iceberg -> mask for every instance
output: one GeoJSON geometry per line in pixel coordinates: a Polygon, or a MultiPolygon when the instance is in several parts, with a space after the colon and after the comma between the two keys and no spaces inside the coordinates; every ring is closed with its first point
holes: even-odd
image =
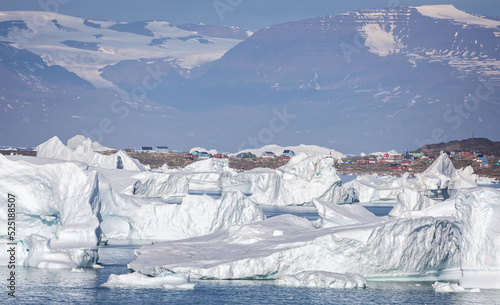
{"type": "Polygon", "coordinates": [[[151,288],[174,289],[194,289],[195,284],[189,282],[189,278],[181,274],[174,274],[166,272],[155,277],[150,277],[136,272],[120,275],[111,274],[109,277],[107,282],[100,286],[111,288],[151,288]]]}
{"type": "MultiPolygon", "coordinates": [[[[10,194],[16,203],[16,239],[19,250],[17,263],[35,267],[50,268],[70,268],[91,267],[98,259],[97,248],[101,237],[100,222],[101,197],[98,190],[99,180],[98,172],[93,171],[85,172],[77,165],[69,162],[40,165],[21,161],[11,161],[0,154],[0,192],[4,194],[10,194]]],[[[6,209],[1,209],[0,214],[0,224],[6,228],[8,216],[6,209]]],[[[3,235],[5,246],[7,235],[3,235]]]]}
{"type": "Polygon", "coordinates": [[[410,174],[406,173],[401,177],[385,176],[380,177],[372,175],[365,175],[359,176],[355,179],[345,184],[344,188],[353,190],[354,194],[354,200],[365,203],[380,201],[394,200],[400,191],[407,183],[409,175],[410,174]]]}
{"type": "Polygon", "coordinates": [[[360,274],[342,274],[320,271],[306,271],[293,275],[287,275],[280,278],[275,281],[275,284],[279,286],[294,287],[304,287],[327,288],[366,288],[366,281],[360,274]]]}
{"type": "Polygon", "coordinates": [[[269,219],[239,227],[235,227],[206,236],[177,241],[162,242],[144,246],[136,251],[138,257],[128,265],[129,269],[151,276],[155,276],[167,270],[188,275],[196,279],[277,279],[307,271],[320,271],[344,274],[356,273],[370,280],[404,279],[409,280],[436,279],[458,279],[460,272],[457,240],[453,237],[454,225],[449,220],[430,217],[414,219],[402,219],[384,220],[368,224],[360,224],[319,229],[315,229],[308,220],[291,215],[281,215],[269,219]]]}
{"type": "Polygon", "coordinates": [[[321,228],[326,228],[331,227],[365,223],[376,222],[388,217],[378,217],[362,206],[358,205],[340,205],[329,202],[314,199],[313,202],[318,211],[321,221],[321,228]]]}
{"type": "Polygon", "coordinates": [[[462,276],[460,280],[460,286],[467,288],[473,288],[475,287],[500,289],[500,191],[492,188],[477,188],[469,191],[458,194],[455,200],[455,204],[457,212],[455,218],[457,228],[460,235],[459,241],[460,250],[460,264],[462,272],[462,276]]]}
{"type": "Polygon", "coordinates": [[[161,174],[155,173],[144,183],[139,180],[134,184],[133,189],[133,195],[141,195],[150,198],[160,198],[166,201],[174,197],[181,197],[186,196],[189,192],[189,181],[187,177],[173,174],[161,174]]]}
{"type": "Polygon", "coordinates": [[[436,281],[432,286],[435,292],[480,292],[480,289],[478,288],[467,290],[459,285],[455,283],[443,282],[438,282],[436,281]]]}
{"type": "Polygon", "coordinates": [[[183,171],[194,172],[214,172],[221,173],[223,172],[236,173],[236,171],[229,167],[229,159],[220,159],[210,158],[208,159],[202,160],[192,163],[188,165],[182,169],[183,171]]]}
{"type": "Polygon", "coordinates": [[[446,153],[441,153],[440,155],[423,173],[416,175],[416,181],[412,181],[412,187],[417,190],[426,191],[437,191],[451,189],[456,190],[469,189],[477,186],[476,182],[477,178],[477,175],[473,174],[473,170],[470,166],[459,170],[455,169],[453,164],[446,153]]]}
{"type": "Polygon", "coordinates": [[[206,195],[185,195],[180,204],[169,204],[160,199],[170,197],[172,193],[181,194],[186,194],[186,177],[170,174],[148,173],[150,178],[143,183],[137,182],[134,188],[135,195],[124,194],[114,190],[111,183],[104,178],[100,180],[99,188],[103,202],[101,211],[102,219],[101,227],[106,236],[113,239],[147,239],[174,240],[209,234],[229,227],[233,225],[240,225],[262,220],[265,216],[261,209],[253,202],[238,191],[224,192],[218,200],[206,195]],[[143,198],[147,196],[160,197],[158,198],[143,198]],[[169,186],[168,181],[176,182],[169,186]],[[138,197],[139,193],[143,197],[138,197]]]}
{"type": "Polygon", "coordinates": [[[351,193],[342,187],[342,183],[333,166],[333,159],[328,157],[322,157],[315,155],[309,156],[305,154],[300,154],[291,158],[289,162],[276,170],[264,169],[255,169],[235,175],[222,175],[220,180],[221,190],[237,189],[249,195],[252,200],[261,205],[273,205],[277,206],[298,205],[312,205],[312,200],[315,199],[339,203],[348,203],[352,202],[351,193]]]}
{"type": "Polygon", "coordinates": [[[94,151],[92,147],[95,147],[94,143],[88,138],[83,139],[83,136],[76,136],[68,141],[68,146],[66,146],[61,142],[59,138],[55,136],[47,141],[37,146],[37,157],[42,158],[82,162],[91,165],[96,164],[104,168],[113,169],[122,169],[140,171],[146,170],[146,168],[137,160],[129,156],[124,151],[119,151],[112,155],[103,155],[94,151]]]}
{"type": "Polygon", "coordinates": [[[393,209],[389,212],[389,216],[396,217],[400,217],[403,213],[411,211],[420,211],[424,209],[432,206],[438,204],[438,202],[434,200],[424,196],[419,192],[407,187],[402,188],[397,196],[397,201],[393,209]]]}
{"type": "MultiPolygon", "coordinates": [[[[476,187],[477,175],[473,173],[473,168],[469,166],[462,169],[455,169],[453,163],[448,157],[446,153],[442,153],[431,166],[428,167],[423,173],[417,174],[414,178],[410,178],[407,172],[400,177],[393,177],[389,176],[379,177],[371,175],[366,175],[360,176],[344,185],[344,188],[351,189],[354,193],[355,200],[362,202],[374,202],[384,200],[396,200],[399,194],[404,188],[408,188],[418,192],[422,195],[430,197],[440,197],[443,199],[447,199],[451,193],[476,187]]],[[[408,191],[406,191],[406,196],[408,199],[408,191]]]]}

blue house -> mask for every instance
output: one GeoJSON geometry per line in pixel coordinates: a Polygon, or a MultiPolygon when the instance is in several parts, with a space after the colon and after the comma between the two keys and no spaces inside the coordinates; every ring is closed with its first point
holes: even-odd
{"type": "Polygon", "coordinates": [[[210,158],[210,154],[206,152],[199,152],[198,154],[198,158],[210,158]]]}
{"type": "Polygon", "coordinates": [[[486,156],[483,154],[479,154],[477,157],[477,161],[480,162],[486,161],[487,163],[487,156],[486,156]]]}
{"type": "Polygon", "coordinates": [[[156,149],[157,152],[167,152],[169,151],[168,147],[164,146],[157,146],[156,149]]]}
{"type": "Polygon", "coordinates": [[[282,154],[282,156],[292,157],[296,155],[295,154],[292,150],[284,150],[282,154]]]}

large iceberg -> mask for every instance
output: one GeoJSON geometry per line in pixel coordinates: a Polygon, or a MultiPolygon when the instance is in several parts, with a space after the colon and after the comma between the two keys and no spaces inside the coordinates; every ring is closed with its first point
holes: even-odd
{"type": "MultiPolygon", "coordinates": [[[[38,165],[22,161],[11,161],[0,154],[0,193],[5,194],[11,194],[16,202],[16,240],[18,247],[18,258],[17,263],[35,267],[58,268],[92,267],[98,259],[97,248],[101,236],[100,225],[101,198],[98,190],[99,180],[97,172],[93,171],[85,172],[75,164],[66,162],[38,165]]],[[[6,209],[0,209],[0,225],[6,228],[8,215],[6,209]]],[[[7,236],[2,236],[5,247],[7,236]]],[[[5,263],[9,260],[1,259],[5,263]]],[[[2,255],[7,253],[3,250],[2,255]]]]}
{"type": "Polygon", "coordinates": [[[112,155],[103,155],[94,151],[96,145],[88,138],[81,136],[76,136],[68,141],[68,146],[66,146],[61,142],[59,138],[55,136],[47,141],[37,146],[37,157],[42,158],[83,162],[90,165],[96,164],[104,168],[113,169],[121,169],[141,171],[146,169],[139,161],[129,156],[124,151],[119,151],[112,155]]]}
{"type": "Polygon", "coordinates": [[[460,194],[455,198],[456,214],[456,225],[460,234],[460,264],[462,272],[462,276],[460,280],[460,285],[466,288],[473,288],[475,287],[500,289],[500,191],[490,188],[478,188],[460,194]]]}
{"type": "Polygon", "coordinates": [[[225,175],[221,176],[220,182],[222,190],[237,189],[249,195],[252,200],[261,205],[275,205],[279,206],[294,205],[311,205],[313,199],[341,203],[348,203],[352,202],[351,193],[342,187],[342,183],[333,166],[333,159],[328,157],[322,157],[315,155],[309,156],[305,154],[300,154],[290,159],[287,164],[275,170],[265,169],[255,169],[241,173],[237,175],[225,175]]]}
{"type": "MultiPolygon", "coordinates": [[[[113,189],[113,183],[102,177],[99,184],[99,189],[102,199],[102,206],[101,210],[102,220],[101,227],[106,236],[113,239],[148,239],[173,240],[209,234],[229,227],[233,225],[240,225],[261,220],[265,218],[261,209],[239,191],[225,192],[218,200],[207,195],[186,195],[187,183],[185,177],[172,174],[150,173],[141,176],[145,183],[137,182],[134,187],[135,196],[124,192],[130,188],[122,186],[123,193],[113,189]],[[162,198],[170,197],[163,194],[164,188],[170,188],[166,193],[182,195],[180,204],[174,203],[166,203],[162,198]],[[170,186],[167,181],[175,181],[170,186]]],[[[107,172],[106,176],[113,178],[114,174],[107,172]]],[[[114,170],[125,174],[127,171],[114,170]]],[[[125,179],[129,184],[131,179],[125,179]]],[[[139,177],[135,175],[131,177],[139,177]]]]}
{"type": "Polygon", "coordinates": [[[401,278],[414,280],[448,278],[457,279],[459,272],[459,257],[457,241],[453,236],[454,224],[448,220],[431,218],[382,220],[368,224],[360,224],[322,229],[316,229],[305,219],[290,215],[282,215],[259,222],[223,231],[207,236],[178,241],[155,243],[155,245],[144,246],[137,250],[138,258],[128,265],[132,270],[146,275],[155,276],[167,270],[201,279],[276,279],[295,275],[304,271],[320,271],[338,273],[357,273],[369,279],[394,279],[401,278]]]}

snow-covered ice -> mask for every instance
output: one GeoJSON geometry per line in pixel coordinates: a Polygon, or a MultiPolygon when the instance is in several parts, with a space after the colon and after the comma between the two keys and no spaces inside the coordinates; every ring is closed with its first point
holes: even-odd
{"type": "Polygon", "coordinates": [[[475,288],[468,290],[455,283],[443,282],[438,282],[436,281],[432,286],[435,292],[480,292],[480,288],[475,288]]]}
{"type": "MultiPolygon", "coordinates": [[[[0,193],[16,195],[16,238],[20,249],[17,263],[29,266],[55,268],[91,267],[97,260],[97,246],[100,240],[101,200],[98,189],[99,179],[97,172],[93,171],[85,172],[76,164],[65,162],[40,165],[21,161],[12,161],[0,154],[0,193]]],[[[7,228],[7,209],[0,209],[0,216],[1,224],[7,228]]],[[[6,255],[4,250],[1,255],[6,255]]]]}
{"type": "Polygon", "coordinates": [[[305,271],[321,271],[337,273],[358,273],[368,279],[395,279],[399,278],[419,280],[423,278],[438,279],[457,278],[459,273],[458,264],[458,248],[453,234],[454,226],[450,221],[431,218],[383,220],[374,223],[316,229],[305,219],[290,215],[282,215],[259,222],[201,237],[179,241],[157,243],[153,245],[145,246],[136,251],[139,255],[137,259],[129,264],[129,268],[141,273],[154,276],[166,270],[189,275],[193,278],[212,279],[275,279],[305,271]]]}
{"type": "Polygon", "coordinates": [[[383,218],[375,216],[375,215],[362,206],[358,205],[352,205],[348,204],[344,205],[340,205],[329,202],[318,200],[313,200],[314,205],[318,211],[321,221],[321,227],[324,228],[356,224],[375,222],[382,220],[383,218]]]}
{"type": "Polygon", "coordinates": [[[245,193],[250,195],[250,198],[260,205],[274,205],[278,206],[293,205],[311,205],[313,199],[317,199],[327,201],[339,203],[345,203],[352,202],[351,193],[342,187],[341,180],[333,166],[333,159],[328,157],[323,157],[316,155],[300,154],[291,158],[287,164],[275,170],[258,168],[235,175],[227,175],[221,176],[220,184],[223,190],[238,189],[245,193]]]}
{"type": "Polygon", "coordinates": [[[385,200],[396,200],[398,195],[403,189],[408,188],[425,195],[431,195],[437,197],[444,197],[448,191],[457,191],[469,189],[477,187],[476,181],[477,177],[471,166],[461,169],[455,169],[453,164],[446,153],[442,153],[424,172],[416,175],[412,179],[407,172],[400,177],[384,176],[380,177],[371,175],[362,175],[344,185],[344,188],[353,190],[355,199],[361,202],[373,202],[385,200]]]}
{"type": "Polygon", "coordinates": [[[174,289],[194,289],[195,284],[189,282],[189,278],[184,275],[166,272],[155,277],[151,277],[138,273],[137,272],[119,275],[111,274],[109,277],[107,282],[100,286],[111,288],[151,288],[174,289]]]}
{"type": "Polygon", "coordinates": [[[466,288],[476,288],[474,287],[500,289],[500,190],[489,188],[477,188],[458,195],[455,202],[457,212],[456,217],[456,224],[457,228],[460,233],[460,263],[463,275],[460,281],[460,285],[466,288]]]}
{"type": "MultiPolygon", "coordinates": [[[[104,168],[112,169],[123,168],[121,169],[141,171],[147,169],[137,160],[132,158],[122,151],[119,151],[112,155],[103,155],[94,151],[95,144],[88,138],[80,136],[76,136],[68,141],[68,146],[65,146],[58,137],[54,137],[43,143],[37,146],[37,157],[42,158],[63,160],[70,161],[77,161],[92,165],[96,164],[104,168]]],[[[97,143],[98,148],[101,145],[97,143]]]]}

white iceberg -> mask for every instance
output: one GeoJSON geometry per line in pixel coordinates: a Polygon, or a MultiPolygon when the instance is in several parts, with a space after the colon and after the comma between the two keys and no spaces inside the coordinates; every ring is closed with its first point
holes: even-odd
{"type": "Polygon", "coordinates": [[[451,292],[480,292],[480,288],[475,288],[468,290],[455,283],[443,282],[438,282],[436,281],[432,286],[435,292],[446,292],[444,293],[451,292]]]}
{"type": "Polygon", "coordinates": [[[229,167],[229,159],[222,159],[210,158],[208,159],[202,160],[192,163],[188,165],[182,169],[183,171],[196,172],[215,172],[220,173],[225,172],[236,173],[236,171],[229,167]]]}
{"type": "Polygon", "coordinates": [[[500,289],[500,191],[492,188],[478,188],[457,195],[455,202],[457,212],[456,217],[456,225],[460,234],[459,242],[460,250],[460,264],[463,276],[460,280],[460,285],[466,288],[473,288],[475,287],[500,289]]]}
{"type": "Polygon", "coordinates": [[[338,203],[348,203],[352,202],[351,193],[342,187],[342,183],[333,166],[333,158],[321,157],[316,155],[310,156],[303,154],[291,158],[289,162],[276,170],[264,169],[255,169],[235,175],[222,175],[220,180],[221,190],[237,189],[249,195],[252,200],[261,205],[274,205],[278,206],[297,205],[311,205],[313,199],[333,202],[338,203]]]}
{"type": "Polygon", "coordinates": [[[195,284],[189,282],[189,278],[181,274],[174,274],[166,272],[154,277],[147,276],[136,272],[120,275],[111,274],[106,282],[100,286],[111,288],[151,288],[174,289],[194,289],[195,284]]]}
{"type": "Polygon", "coordinates": [[[313,202],[315,207],[316,207],[321,220],[321,228],[325,228],[339,226],[375,222],[388,219],[385,217],[378,217],[362,206],[358,205],[340,205],[329,202],[314,199],[313,202]]]}
{"type": "Polygon", "coordinates": [[[380,177],[372,175],[366,175],[358,176],[356,179],[344,184],[343,188],[353,190],[355,200],[365,203],[370,203],[380,201],[392,201],[396,199],[397,195],[401,190],[402,188],[406,186],[409,175],[406,172],[402,177],[384,176],[380,177]]]}
{"type": "Polygon", "coordinates": [[[129,268],[141,273],[154,276],[166,270],[191,276],[200,279],[276,279],[306,271],[320,271],[338,273],[357,273],[371,280],[401,279],[408,280],[437,279],[457,279],[460,273],[457,240],[453,237],[454,226],[452,222],[430,217],[414,219],[400,219],[322,229],[316,229],[305,219],[290,215],[281,215],[270,219],[206,236],[179,241],[163,242],[141,247],[137,252],[138,258],[129,264],[129,268]]]}
{"type": "Polygon", "coordinates": [[[371,175],[366,175],[360,176],[344,185],[344,188],[353,190],[355,199],[361,202],[393,201],[397,199],[398,194],[403,191],[403,188],[409,188],[417,192],[424,196],[446,199],[451,193],[476,187],[477,175],[473,174],[473,170],[471,166],[461,169],[455,169],[453,163],[448,157],[446,153],[442,153],[431,166],[428,167],[423,173],[417,174],[414,178],[410,178],[408,173],[404,173],[401,177],[395,177],[387,176],[379,177],[371,175]]]}
{"type": "Polygon", "coordinates": [[[276,280],[275,284],[279,286],[294,287],[303,287],[326,288],[366,288],[366,281],[360,274],[342,274],[320,271],[305,271],[292,275],[286,275],[276,280]]]}
{"type": "Polygon", "coordinates": [[[446,190],[449,188],[455,190],[469,189],[477,186],[476,182],[477,178],[477,175],[473,174],[473,170],[470,166],[459,170],[455,169],[453,164],[446,153],[442,153],[423,173],[416,175],[416,181],[412,181],[412,187],[418,190],[423,191],[427,190],[432,191],[446,190]]]}
{"type": "Polygon", "coordinates": [[[37,157],[42,158],[83,162],[89,165],[93,165],[96,164],[104,168],[113,169],[122,168],[120,169],[142,171],[147,169],[137,160],[128,156],[124,151],[119,151],[112,155],[103,155],[94,151],[92,141],[88,138],[82,139],[81,136],[76,136],[68,141],[69,146],[66,146],[60,141],[58,137],[54,137],[43,143],[37,146],[37,157]]]}
{"type": "Polygon", "coordinates": [[[149,198],[161,198],[164,200],[168,200],[175,197],[181,197],[186,196],[189,192],[189,181],[187,177],[174,174],[163,174],[155,173],[144,183],[139,180],[134,184],[133,189],[133,194],[145,196],[149,198]]]}
{"type": "MultiPolygon", "coordinates": [[[[4,194],[11,194],[16,204],[16,239],[20,248],[17,263],[35,267],[62,268],[91,267],[98,260],[97,247],[101,235],[100,226],[101,214],[100,216],[101,200],[98,188],[99,182],[99,176],[94,170],[86,173],[73,163],[56,163],[41,165],[34,164],[22,161],[12,161],[0,155],[0,192],[4,194]]],[[[6,209],[0,209],[0,224],[7,229],[8,214],[6,209]]],[[[8,260],[2,260],[5,264],[8,260]]]]}
{"type": "Polygon", "coordinates": [[[424,196],[419,192],[407,187],[402,188],[397,196],[397,201],[393,209],[389,212],[389,216],[398,217],[402,215],[403,213],[411,211],[419,211],[437,204],[438,202],[434,200],[424,196]]]}

